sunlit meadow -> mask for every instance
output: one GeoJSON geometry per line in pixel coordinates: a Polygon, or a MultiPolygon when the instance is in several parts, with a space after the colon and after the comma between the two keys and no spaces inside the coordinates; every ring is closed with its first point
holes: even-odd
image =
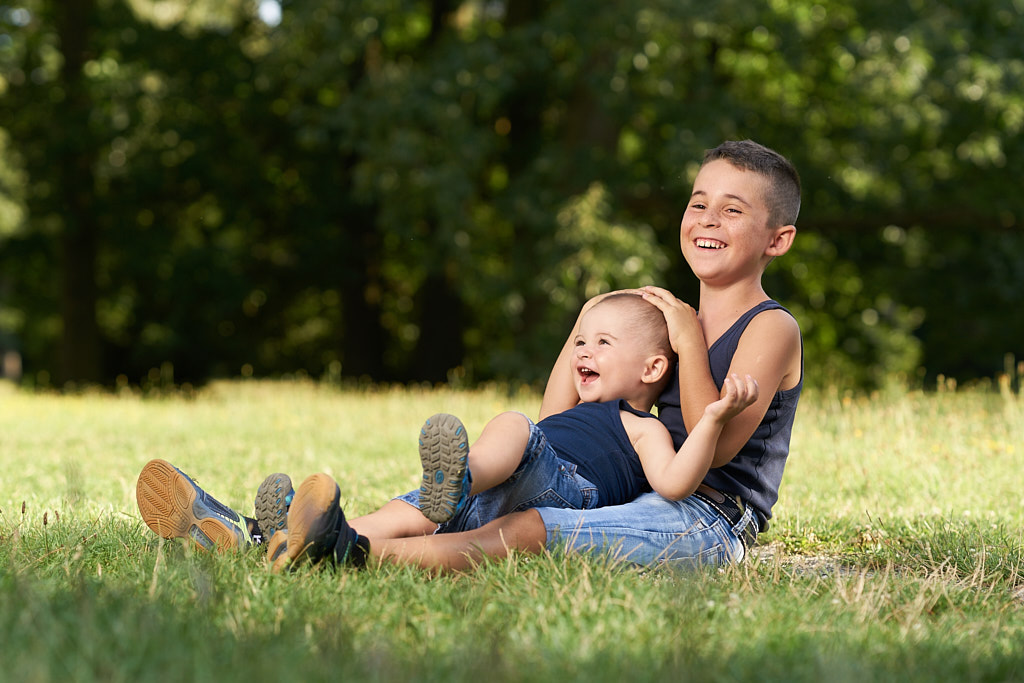
{"type": "Polygon", "coordinates": [[[64,396],[25,393],[0,384],[0,640],[4,645],[0,680],[260,680],[279,679],[544,680],[1008,680],[1024,678],[1020,492],[1024,486],[1024,404],[1013,379],[988,387],[959,391],[948,381],[927,392],[891,390],[863,398],[836,391],[808,391],[801,403],[787,473],[771,527],[747,561],[738,567],[678,574],[556,552],[487,563],[472,573],[435,577],[410,569],[330,570],[271,577],[258,550],[214,556],[156,538],[139,520],[134,495],[137,473],[150,458],[165,457],[226,503],[247,512],[263,475],[281,469],[297,479],[321,470],[338,478],[347,514],[361,514],[417,484],[416,433],[424,418],[437,411],[457,413],[475,434],[494,413],[511,408],[536,415],[538,394],[497,388],[473,391],[421,388],[344,389],[307,382],[230,382],[192,391],[64,396]]]}

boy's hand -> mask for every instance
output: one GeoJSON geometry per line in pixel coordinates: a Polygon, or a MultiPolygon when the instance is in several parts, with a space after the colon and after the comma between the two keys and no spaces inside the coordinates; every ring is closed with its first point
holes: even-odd
{"type": "Polygon", "coordinates": [[[703,356],[707,354],[707,349],[704,338],[702,328],[695,309],[676,297],[670,292],[662,288],[651,286],[645,286],[640,292],[643,298],[651,303],[661,310],[666,320],[670,342],[673,349],[680,358],[688,357],[687,353],[697,353],[703,356]]]}
{"type": "Polygon", "coordinates": [[[749,373],[743,380],[735,372],[724,380],[720,399],[708,405],[705,411],[705,416],[722,424],[726,422],[757,400],[759,392],[758,382],[749,373]]]}

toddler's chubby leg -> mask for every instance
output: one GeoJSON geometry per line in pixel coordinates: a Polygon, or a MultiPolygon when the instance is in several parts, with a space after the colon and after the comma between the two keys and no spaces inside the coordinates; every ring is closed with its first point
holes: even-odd
{"type": "Polygon", "coordinates": [[[510,411],[499,414],[486,425],[479,437],[472,445],[469,460],[469,466],[473,474],[472,481],[472,493],[475,494],[494,487],[508,480],[522,463],[524,454],[530,438],[530,420],[522,413],[510,411]]]}
{"type": "Polygon", "coordinates": [[[420,455],[423,468],[423,478],[420,494],[420,509],[428,519],[437,523],[447,522],[461,510],[469,496],[489,489],[507,480],[521,463],[530,435],[530,421],[525,415],[515,412],[506,412],[495,417],[486,425],[479,438],[469,447],[467,434],[462,423],[457,417],[446,414],[434,415],[425,424],[420,435],[420,455]]]}

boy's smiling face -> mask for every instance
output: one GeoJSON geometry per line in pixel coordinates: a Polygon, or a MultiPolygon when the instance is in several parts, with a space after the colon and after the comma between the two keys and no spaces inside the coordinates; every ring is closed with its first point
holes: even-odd
{"type": "Polygon", "coordinates": [[[770,214],[766,201],[768,181],[760,174],[738,168],[727,161],[719,159],[705,164],[697,175],[690,200],[682,218],[680,230],[681,251],[693,271],[702,282],[709,285],[727,285],[741,277],[759,276],[773,255],[771,248],[775,241],[776,227],[767,225],[770,214]]]}

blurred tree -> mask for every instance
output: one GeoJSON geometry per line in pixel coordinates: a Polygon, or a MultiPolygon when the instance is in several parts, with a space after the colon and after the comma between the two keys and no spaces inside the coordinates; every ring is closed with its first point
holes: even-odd
{"type": "Polygon", "coordinates": [[[872,0],[779,0],[763,5],[727,0],[718,3],[452,0],[281,0],[279,24],[260,21],[257,0],[7,0],[0,10],[0,198],[0,343],[21,347],[32,376],[88,380],[202,380],[219,375],[299,373],[385,380],[541,379],[582,301],[595,291],[658,282],[693,301],[697,286],[677,251],[678,223],[703,151],[724,139],[752,137],[789,155],[801,170],[806,190],[795,251],[769,268],[768,290],[791,308],[804,325],[810,380],[871,387],[918,370],[982,377],[1002,368],[1005,352],[1023,356],[1024,323],[1011,317],[1024,281],[1013,255],[1021,250],[1024,71],[1020,3],[893,4],[872,0]]]}
{"type": "Polygon", "coordinates": [[[19,24],[4,55],[4,77],[10,86],[0,103],[27,180],[25,224],[4,244],[5,268],[17,273],[12,303],[27,314],[16,328],[33,367],[55,370],[54,379],[92,382],[126,372],[133,380],[144,379],[153,368],[178,366],[182,378],[202,380],[213,373],[238,373],[241,342],[227,343],[248,291],[247,229],[251,193],[259,191],[258,151],[242,123],[250,62],[242,50],[243,39],[253,26],[235,2],[234,15],[219,3],[162,3],[147,15],[145,3],[110,0],[54,2],[39,1],[6,13],[19,24]]]}

